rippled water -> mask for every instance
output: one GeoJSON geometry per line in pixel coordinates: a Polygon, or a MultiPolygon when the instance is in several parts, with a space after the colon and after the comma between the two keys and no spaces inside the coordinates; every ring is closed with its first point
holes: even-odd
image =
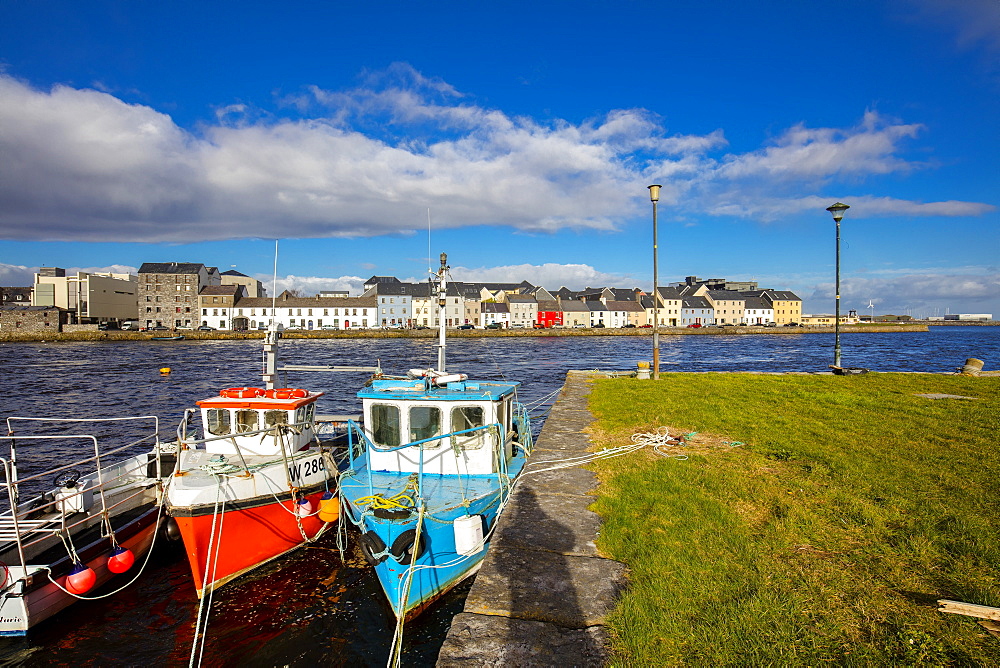
{"type": "MultiPolygon", "coordinates": [[[[393,622],[374,575],[355,554],[342,561],[331,536],[222,590],[216,595],[205,651],[205,665],[384,665],[389,651],[393,622]]],[[[12,415],[104,417],[144,414],[159,415],[163,431],[171,433],[185,408],[225,387],[260,384],[261,348],[259,341],[182,341],[178,342],[9,343],[0,345],[0,378],[6,391],[0,418],[12,415]],[[158,370],[166,365],[174,370],[163,378],[158,370]]],[[[33,630],[29,639],[0,639],[0,662],[11,665],[186,664],[190,650],[197,603],[186,561],[175,546],[156,553],[142,578],[128,590],[106,600],[79,603],[33,630]]],[[[634,370],[636,361],[651,359],[651,338],[599,336],[458,339],[448,342],[448,369],[480,377],[522,381],[521,400],[543,412],[570,369],[634,370]]],[[[833,334],[660,336],[662,371],[824,371],[832,361],[833,334]]],[[[927,333],[842,334],[842,364],[880,371],[952,372],[972,356],[986,361],[986,369],[1000,369],[1000,327],[934,327],[927,333]]],[[[282,340],[281,361],[292,364],[373,365],[379,360],[387,373],[436,364],[436,342],[424,339],[282,340]]],[[[407,626],[406,665],[432,664],[452,616],[461,610],[467,585],[407,626]]],[[[288,384],[327,391],[320,404],[321,413],[357,413],[360,407],[354,395],[366,374],[298,374],[288,379],[288,384]]]]}

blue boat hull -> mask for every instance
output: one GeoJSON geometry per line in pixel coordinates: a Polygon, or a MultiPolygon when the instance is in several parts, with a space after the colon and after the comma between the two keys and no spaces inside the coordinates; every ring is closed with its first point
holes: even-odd
{"type": "MultiPolygon", "coordinates": [[[[378,517],[357,502],[370,494],[366,473],[341,479],[341,492],[348,518],[363,531],[362,548],[368,561],[373,564],[380,583],[396,617],[412,618],[464,580],[477,572],[485,556],[498,515],[510,497],[511,486],[496,476],[467,476],[463,481],[454,476],[425,476],[424,485],[432,490],[424,497],[432,500],[422,514],[414,510],[406,517],[378,517]],[[462,555],[456,551],[454,521],[467,515],[481,515],[486,543],[476,554],[462,555]],[[412,561],[412,552],[404,549],[415,537],[419,525],[418,556],[412,561]]],[[[372,478],[376,493],[384,488],[386,494],[403,488],[410,477],[404,473],[374,472],[372,478]]],[[[508,470],[509,480],[515,479],[524,465],[524,455],[512,458],[508,470]]]]}

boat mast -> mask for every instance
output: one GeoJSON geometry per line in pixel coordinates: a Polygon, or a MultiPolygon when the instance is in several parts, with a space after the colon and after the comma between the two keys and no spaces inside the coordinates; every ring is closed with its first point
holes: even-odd
{"type": "Polygon", "coordinates": [[[274,389],[277,377],[277,336],[276,313],[276,280],[278,260],[278,240],[275,241],[274,270],[272,282],[272,302],[271,317],[264,341],[264,357],[262,375],[262,379],[266,389],[274,389]]]}
{"type": "Polygon", "coordinates": [[[447,265],[447,257],[446,253],[440,253],[441,266],[437,274],[438,282],[439,329],[438,354],[438,359],[437,370],[441,372],[445,372],[446,324],[445,316],[446,312],[446,295],[447,291],[446,280],[446,273],[449,268],[447,265]]]}

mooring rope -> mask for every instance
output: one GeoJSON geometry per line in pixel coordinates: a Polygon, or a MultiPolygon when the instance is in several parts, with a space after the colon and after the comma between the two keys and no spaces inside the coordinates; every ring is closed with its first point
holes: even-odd
{"type": "Polygon", "coordinates": [[[206,591],[209,581],[209,571],[212,570],[212,583],[217,569],[218,553],[221,548],[221,539],[216,542],[217,532],[221,535],[220,509],[224,514],[224,501],[220,504],[220,500],[222,496],[222,481],[217,475],[217,495],[213,512],[213,518],[208,547],[206,551],[206,559],[200,598],[197,613],[193,644],[189,661],[189,668],[200,666],[204,655],[204,646],[207,635],[208,616],[210,612],[212,594],[214,593],[214,585],[207,594],[208,604],[206,607],[206,591]],[[212,551],[215,545],[215,556],[214,561],[212,551]],[[207,608],[205,612],[203,621],[203,612],[207,608]]]}
{"type": "Polygon", "coordinates": [[[390,657],[387,667],[392,668],[400,668],[403,636],[406,614],[406,604],[408,600],[414,573],[419,569],[416,563],[417,557],[420,552],[420,543],[425,505],[421,500],[419,507],[411,560],[408,570],[406,581],[400,589],[398,608],[400,612],[397,616],[397,621],[390,653],[390,657]]]}

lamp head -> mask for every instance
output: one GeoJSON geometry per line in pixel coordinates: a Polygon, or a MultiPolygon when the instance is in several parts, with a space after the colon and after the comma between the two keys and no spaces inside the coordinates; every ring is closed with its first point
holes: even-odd
{"type": "Polygon", "coordinates": [[[652,202],[657,202],[659,198],[659,192],[662,185],[649,185],[648,188],[650,192],[650,198],[652,202]]]}
{"type": "Polygon", "coordinates": [[[835,221],[839,223],[842,219],[845,211],[849,208],[849,205],[838,202],[825,209],[830,211],[835,221]]]}

